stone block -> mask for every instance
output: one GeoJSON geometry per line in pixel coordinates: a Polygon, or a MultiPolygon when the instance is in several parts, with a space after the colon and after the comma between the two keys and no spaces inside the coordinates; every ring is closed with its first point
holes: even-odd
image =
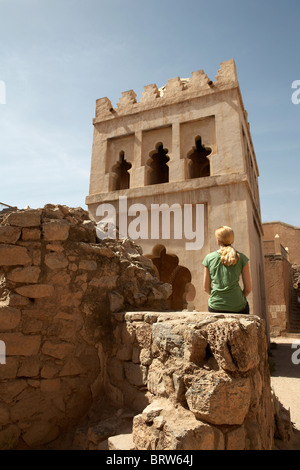
{"type": "Polygon", "coordinates": [[[129,322],[125,322],[122,327],[122,334],[121,332],[122,339],[122,343],[127,344],[133,344],[135,340],[135,330],[134,326],[130,323],[129,322]]]}
{"type": "Polygon", "coordinates": [[[50,341],[46,341],[43,345],[42,349],[42,353],[49,356],[59,359],[63,359],[70,356],[74,351],[75,347],[73,344],[64,342],[58,343],[54,343],[50,341]]]}
{"type": "Polygon", "coordinates": [[[12,245],[0,245],[0,265],[9,266],[22,265],[26,265],[31,264],[32,260],[28,254],[27,249],[24,247],[12,245]]]}
{"type": "Polygon", "coordinates": [[[139,360],[142,365],[148,366],[150,365],[152,361],[152,357],[151,350],[148,349],[148,348],[144,348],[140,350],[139,355],[139,360]]]}
{"type": "Polygon", "coordinates": [[[0,394],[2,402],[9,404],[10,404],[14,401],[17,396],[19,396],[24,389],[26,389],[27,385],[26,380],[24,380],[20,378],[19,378],[15,380],[12,380],[0,383],[0,394]]]}
{"type": "Polygon", "coordinates": [[[50,253],[45,256],[45,264],[51,269],[60,269],[65,268],[68,266],[69,262],[65,255],[61,253],[50,253]]]}
{"type": "Polygon", "coordinates": [[[21,307],[26,307],[30,303],[29,299],[22,296],[18,294],[11,292],[5,301],[1,302],[0,300],[0,307],[5,306],[9,306],[18,308],[21,307]]]}
{"type": "Polygon", "coordinates": [[[45,363],[42,367],[40,374],[42,378],[47,378],[47,379],[55,377],[59,372],[60,371],[60,367],[51,363],[45,363]]]}
{"type": "Polygon", "coordinates": [[[52,285],[44,284],[37,284],[33,285],[29,285],[23,286],[16,288],[16,292],[21,295],[25,297],[38,299],[39,298],[43,298],[52,296],[54,293],[54,289],[52,285]]]}
{"type": "Polygon", "coordinates": [[[82,226],[74,225],[70,225],[69,239],[73,241],[78,242],[96,243],[96,232],[95,228],[91,229],[88,225],[86,227],[82,226]]]}
{"type": "Polygon", "coordinates": [[[19,377],[34,377],[38,376],[41,366],[40,360],[38,358],[34,357],[28,357],[30,358],[25,358],[22,362],[18,370],[17,375],[19,377]]]}
{"type": "Polygon", "coordinates": [[[42,393],[54,393],[59,391],[60,390],[61,380],[58,378],[54,378],[50,379],[42,379],[40,382],[40,389],[42,393]]]}
{"type": "Polygon", "coordinates": [[[140,324],[136,323],[138,324],[135,324],[135,339],[141,349],[145,348],[149,349],[151,348],[151,344],[152,332],[151,325],[144,323],[140,324]]]}
{"type": "Polygon", "coordinates": [[[207,326],[207,341],[214,356],[217,361],[219,366],[225,370],[245,372],[256,367],[259,362],[258,344],[259,340],[258,335],[258,325],[251,319],[226,317],[222,320],[217,321],[207,326]]]}
{"type": "Polygon", "coordinates": [[[25,442],[29,447],[34,448],[40,446],[53,440],[58,437],[60,431],[58,427],[44,420],[39,420],[32,424],[26,431],[22,436],[22,437],[25,442]]]}
{"type": "Polygon", "coordinates": [[[1,403],[0,408],[0,426],[2,426],[6,425],[10,423],[10,414],[9,409],[6,405],[2,405],[1,403]]]}
{"type": "Polygon", "coordinates": [[[2,243],[13,244],[17,242],[20,237],[21,233],[21,229],[17,227],[7,226],[0,226],[0,243],[2,243]]]}
{"type": "Polygon", "coordinates": [[[81,260],[79,263],[79,269],[87,270],[89,271],[96,270],[97,268],[97,262],[93,260],[81,260]]]}
{"type": "Polygon", "coordinates": [[[75,357],[71,357],[63,367],[59,374],[59,376],[75,376],[86,373],[82,365],[79,360],[75,357]]]}
{"type": "Polygon", "coordinates": [[[32,318],[30,315],[33,312],[29,310],[29,316],[28,314],[23,314],[22,323],[22,332],[25,334],[37,334],[42,333],[44,325],[43,321],[36,318],[32,318]]]}
{"type": "Polygon", "coordinates": [[[133,441],[133,437],[131,433],[127,433],[129,434],[121,434],[114,436],[109,437],[108,440],[108,449],[111,450],[124,450],[126,451],[135,450],[135,445],[133,441]]]}
{"type": "Polygon", "coordinates": [[[143,321],[144,319],[144,312],[126,312],[124,317],[126,321],[132,322],[137,321],[143,321]]]}
{"type": "Polygon", "coordinates": [[[23,228],[22,231],[22,240],[26,241],[31,240],[39,240],[41,236],[41,232],[40,228],[23,228]]]}
{"type": "Polygon", "coordinates": [[[124,344],[126,345],[121,345],[118,349],[117,354],[116,356],[118,360],[124,361],[128,361],[131,360],[132,354],[132,345],[130,344],[124,344]]]}
{"type": "Polygon", "coordinates": [[[16,378],[18,368],[19,364],[19,359],[14,357],[6,357],[6,359],[5,368],[4,366],[0,364],[0,381],[4,380],[9,379],[11,380],[16,378]]]}
{"type": "Polygon", "coordinates": [[[137,450],[223,450],[225,445],[222,432],[210,425],[197,420],[191,412],[180,406],[174,407],[172,403],[165,399],[155,399],[143,412],[134,417],[133,424],[133,441],[137,450]]]}
{"type": "Polygon", "coordinates": [[[125,362],[124,365],[125,375],[129,383],[136,386],[141,387],[145,385],[147,380],[146,375],[146,368],[143,366],[129,362],[125,362]]]}
{"type": "Polygon", "coordinates": [[[65,220],[52,220],[49,222],[45,223],[42,225],[43,235],[44,239],[48,241],[64,241],[68,239],[69,234],[70,224],[65,220]]]}
{"type": "Polygon", "coordinates": [[[62,286],[63,285],[67,286],[70,282],[71,281],[71,277],[69,273],[65,271],[50,271],[47,276],[47,280],[49,283],[62,286]]]}
{"type": "Polygon", "coordinates": [[[12,330],[15,329],[19,325],[21,317],[21,311],[18,309],[12,307],[6,306],[1,308],[0,309],[0,331],[12,330]]]}
{"type": "Polygon", "coordinates": [[[184,338],[179,334],[174,334],[172,331],[173,325],[167,325],[163,323],[154,323],[152,329],[152,338],[153,336],[152,344],[152,348],[156,349],[157,348],[161,355],[165,356],[169,354],[180,356],[182,353],[181,349],[184,343],[184,338]]]}
{"type": "Polygon", "coordinates": [[[184,352],[184,356],[187,361],[193,362],[198,364],[202,362],[206,357],[206,353],[207,341],[200,332],[190,327],[185,333],[184,338],[185,347],[184,352]]]}
{"type": "Polygon", "coordinates": [[[25,210],[27,211],[22,211],[14,212],[10,213],[6,218],[6,223],[7,223],[12,226],[25,227],[35,227],[40,225],[41,219],[41,211],[39,210],[25,210]]]}
{"type": "Polygon", "coordinates": [[[29,267],[21,268],[16,268],[10,272],[7,276],[7,277],[10,281],[22,283],[37,283],[39,279],[39,276],[41,271],[39,267],[35,266],[27,266],[29,267]]]}
{"type": "Polygon", "coordinates": [[[222,374],[212,374],[208,373],[207,375],[195,380],[186,392],[186,398],[189,409],[194,413],[197,418],[208,423],[218,425],[241,425],[243,422],[249,409],[251,398],[251,390],[249,378],[231,378],[222,374]]]}
{"type": "Polygon", "coordinates": [[[10,333],[1,333],[1,339],[5,342],[6,346],[6,356],[33,356],[37,354],[40,348],[41,342],[41,335],[24,335],[21,333],[15,332],[10,333]]]}
{"type": "Polygon", "coordinates": [[[36,414],[38,410],[41,415],[48,413],[49,409],[51,409],[49,400],[46,399],[44,394],[40,390],[38,387],[27,387],[18,395],[18,401],[11,406],[11,415],[13,422],[20,421],[25,421],[32,422],[32,417],[36,414]]]}

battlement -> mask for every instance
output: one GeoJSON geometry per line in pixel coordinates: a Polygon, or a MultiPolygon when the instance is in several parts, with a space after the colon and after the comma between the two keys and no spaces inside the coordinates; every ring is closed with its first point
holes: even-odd
{"type": "Polygon", "coordinates": [[[183,78],[177,77],[169,79],[166,85],[160,88],[155,84],[146,85],[139,102],[137,96],[133,90],[124,91],[115,109],[113,107],[111,101],[106,97],[96,100],[96,113],[93,122],[94,124],[121,116],[167,105],[180,102],[203,95],[212,94],[227,89],[238,87],[238,82],[235,63],[233,59],[221,63],[215,81],[211,81],[204,71],[200,70],[193,72],[191,78],[183,78]]]}

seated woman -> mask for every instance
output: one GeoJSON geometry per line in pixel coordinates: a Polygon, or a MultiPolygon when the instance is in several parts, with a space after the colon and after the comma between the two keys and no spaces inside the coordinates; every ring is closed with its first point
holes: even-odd
{"type": "Polygon", "coordinates": [[[234,241],[234,231],[229,227],[223,226],[215,231],[217,242],[219,246],[219,250],[206,255],[203,262],[204,270],[203,288],[210,296],[208,303],[208,312],[242,313],[249,314],[249,305],[246,298],[251,291],[251,285],[249,265],[247,256],[240,252],[238,252],[231,246],[234,241]],[[242,275],[243,285],[243,291],[239,283],[240,275],[242,275]]]}

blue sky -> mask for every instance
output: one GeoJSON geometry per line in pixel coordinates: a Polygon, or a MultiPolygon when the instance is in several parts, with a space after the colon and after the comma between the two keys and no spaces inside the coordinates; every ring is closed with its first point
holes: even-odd
{"type": "Polygon", "coordinates": [[[300,192],[299,175],[300,141],[299,137],[300,105],[292,104],[292,82],[300,79],[300,26],[300,0],[273,1],[267,0],[215,0],[211,2],[200,0],[59,0],[0,0],[0,80],[6,89],[6,104],[0,104],[0,148],[1,170],[0,201],[21,208],[26,206],[41,207],[48,202],[85,207],[85,197],[88,193],[95,104],[96,99],[107,96],[115,107],[123,91],[133,89],[140,100],[144,86],[153,83],[162,86],[172,77],[190,77],[193,71],[203,69],[213,81],[221,62],[234,58],[236,64],[239,82],[249,122],[260,174],[259,185],[263,222],[277,220],[300,226],[300,192]]]}

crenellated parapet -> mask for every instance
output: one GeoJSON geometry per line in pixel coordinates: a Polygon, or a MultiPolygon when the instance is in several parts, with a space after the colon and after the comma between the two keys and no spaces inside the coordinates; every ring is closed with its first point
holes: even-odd
{"type": "Polygon", "coordinates": [[[226,89],[238,87],[238,82],[236,68],[233,58],[231,60],[221,63],[215,81],[211,81],[204,71],[200,70],[193,72],[191,77],[182,79],[179,77],[170,78],[165,86],[158,88],[156,84],[152,84],[145,86],[140,100],[138,102],[136,93],[132,90],[124,91],[115,109],[107,97],[96,100],[96,112],[94,124],[101,121],[111,119],[121,115],[125,115],[184,101],[199,96],[216,93],[226,89]]]}

